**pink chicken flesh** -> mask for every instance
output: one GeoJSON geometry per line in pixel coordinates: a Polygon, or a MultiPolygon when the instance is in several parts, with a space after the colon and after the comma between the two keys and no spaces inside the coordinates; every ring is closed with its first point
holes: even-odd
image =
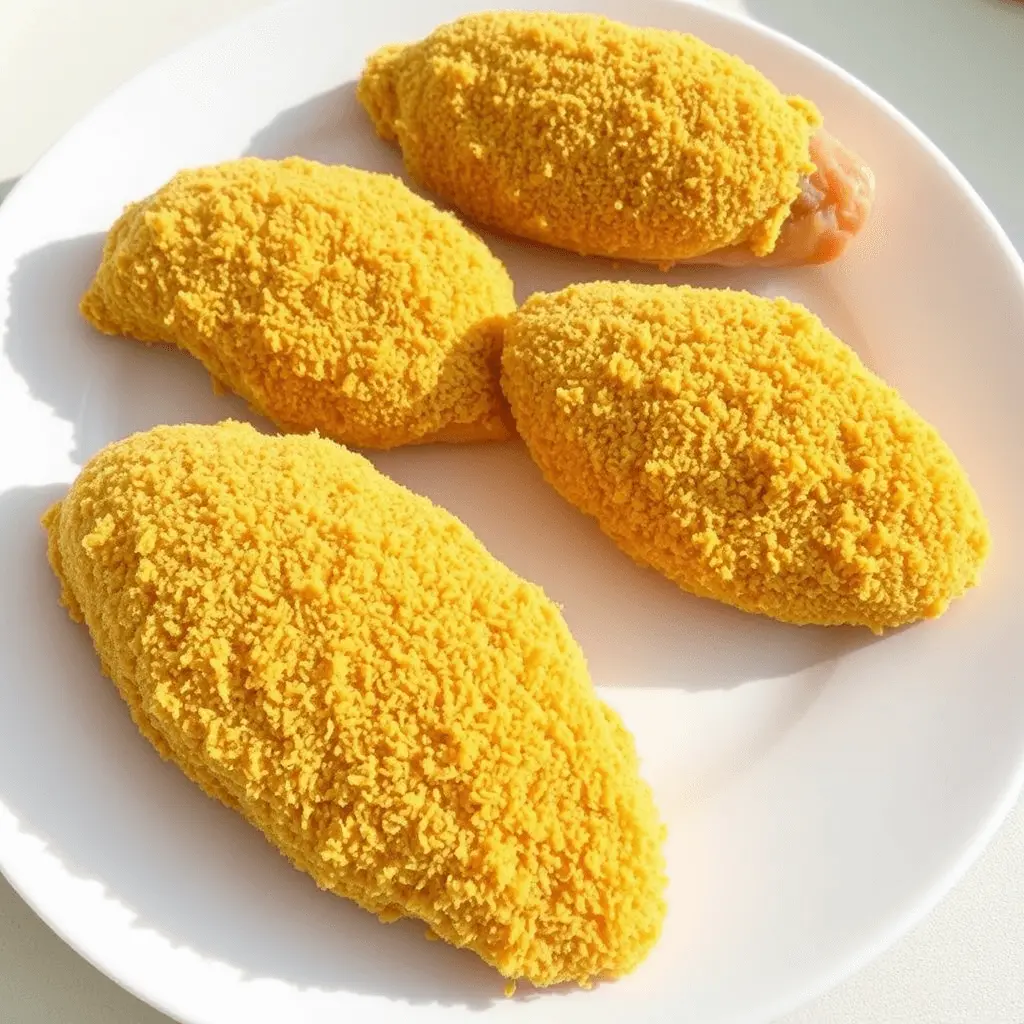
{"type": "Polygon", "coordinates": [[[814,172],[801,180],[801,193],[794,202],[773,251],[760,258],[742,244],[723,248],[685,262],[734,266],[756,265],[787,266],[822,264],[836,259],[867,222],[874,196],[874,174],[859,157],[829,133],[819,130],[810,140],[810,157],[815,166],[814,172]]]}

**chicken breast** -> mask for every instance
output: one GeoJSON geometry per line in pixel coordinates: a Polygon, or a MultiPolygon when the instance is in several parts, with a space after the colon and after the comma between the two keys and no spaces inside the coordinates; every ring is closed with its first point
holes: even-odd
{"type": "Polygon", "coordinates": [[[810,101],[784,95],[751,66],[686,34],[626,26],[595,15],[494,12],[471,15],[439,28],[418,44],[387,46],[369,58],[357,92],[382,138],[398,141],[411,176],[483,225],[581,253],[666,264],[682,262],[803,264],[835,259],[868,218],[874,187],[872,173],[849,149],[820,129],[821,117],[810,101]]]}
{"type": "Polygon", "coordinates": [[[244,424],[161,427],[109,446],[88,462],[66,497],[46,514],[50,558],[72,617],[87,624],[101,661],[148,740],[206,791],[241,813],[317,884],[389,920],[408,915],[426,922],[432,935],[472,950],[507,977],[543,985],[624,975],[642,960],[658,937],[664,912],[663,827],[639,770],[633,740],[616,714],[596,697],[581,653],[553,602],[492,557],[458,519],[382,476],[362,457],[315,436],[266,437],[244,424]]]}
{"type": "Polygon", "coordinates": [[[176,345],[200,359],[219,387],[236,393],[287,432],[314,431],[353,445],[380,448],[436,440],[487,440],[509,436],[497,381],[501,317],[514,308],[512,284],[501,262],[451,215],[439,211],[394,178],[341,166],[329,167],[297,158],[274,162],[251,158],[180,173],[152,196],[128,207],[109,233],[99,270],[81,303],[82,314],[101,331],[176,345]]]}
{"type": "Polygon", "coordinates": [[[509,321],[503,359],[503,384],[521,436],[548,480],[638,562],[652,566],[689,592],[794,623],[865,625],[876,632],[942,614],[949,602],[975,584],[990,543],[980,503],[958,461],[936,432],[813,315],[795,303],[724,290],[594,283],[531,297],[509,321]]]}

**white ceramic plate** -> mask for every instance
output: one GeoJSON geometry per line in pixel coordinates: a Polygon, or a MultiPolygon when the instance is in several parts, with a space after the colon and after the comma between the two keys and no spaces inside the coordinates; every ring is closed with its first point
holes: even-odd
{"type": "Polygon", "coordinates": [[[314,887],[239,819],[201,795],[139,737],[80,629],[59,609],[37,516],[102,444],[158,423],[247,416],[240,401],[212,396],[204,371],[187,357],[93,334],[76,315],[76,302],[98,260],[103,233],[126,202],[153,190],[180,167],[252,153],[273,158],[293,153],[401,173],[399,154],[376,140],[353,95],[364,55],[383,42],[414,37],[473,6],[472,0],[374,1],[303,0],[265,10],[157,65],[114,95],[66,137],[0,207],[0,431],[0,867],[52,928],[117,981],[189,1024],[288,1024],[496,1021],[533,1024],[765,1021],[839,979],[892,941],[939,897],[978,852],[1017,792],[1024,755],[1022,478],[1018,448],[1024,429],[1024,274],[1007,241],[965,181],[919,133],[878,97],[824,60],[773,33],[701,8],[655,0],[592,0],[588,7],[641,24],[687,29],[752,61],[784,88],[814,97],[833,131],[860,151],[878,173],[880,201],[868,234],[840,264],[823,270],[754,273],[634,270],[493,239],[521,294],[603,276],[737,285],[805,301],[939,427],[966,464],[991,517],[995,550],[981,587],[940,620],[876,640],[861,632],[788,627],[685,596],[658,576],[638,569],[545,486],[518,444],[413,450],[377,457],[379,467],[459,514],[497,555],[562,603],[602,692],[631,725],[670,829],[671,909],[660,946],[634,976],[598,989],[503,999],[500,979],[471,954],[423,940],[420,925],[386,925],[314,887]]]}

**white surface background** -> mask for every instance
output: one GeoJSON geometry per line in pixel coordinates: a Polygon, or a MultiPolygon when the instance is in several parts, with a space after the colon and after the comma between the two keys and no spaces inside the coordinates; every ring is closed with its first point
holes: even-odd
{"type": "MultiPolygon", "coordinates": [[[[1012,0],[717,0],[718,6],[742,10],[814,47],[866,81],[916,121],[962,169],[997,215],[1020,250],[1024,246],[1024,3],[1012,0]]],[[[1019,807],[977,865],[929,918],[881,959],[826,996],[777,1024],[1024,1024],[1024,805],[1019,807]]],[[[256,0],[0,0],[0,194],[68,126],[119,82],[183,42],[256,5],[256,0]]],[[[123,992],[62,945],[0,880],[0,1019],[6,1024],[166,1024],[167,1019],[123,992]]]]}

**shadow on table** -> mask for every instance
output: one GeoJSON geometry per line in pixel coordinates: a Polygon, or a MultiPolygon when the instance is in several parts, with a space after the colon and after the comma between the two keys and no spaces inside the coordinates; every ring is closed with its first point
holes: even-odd
{"type": "Polygon", "coordinates": [[[0,919],[3,923],[3,941],[0,946],[4,977],[3,994],[3,1020],[9,1024],[34,1021],[72,1024],[113,1024],[118,1021],[133,1024],[172,1024],[171,1019],[151,1008],[104,976],[70,948],[41,922],[8,884],[0,877],[0,919]]]}

